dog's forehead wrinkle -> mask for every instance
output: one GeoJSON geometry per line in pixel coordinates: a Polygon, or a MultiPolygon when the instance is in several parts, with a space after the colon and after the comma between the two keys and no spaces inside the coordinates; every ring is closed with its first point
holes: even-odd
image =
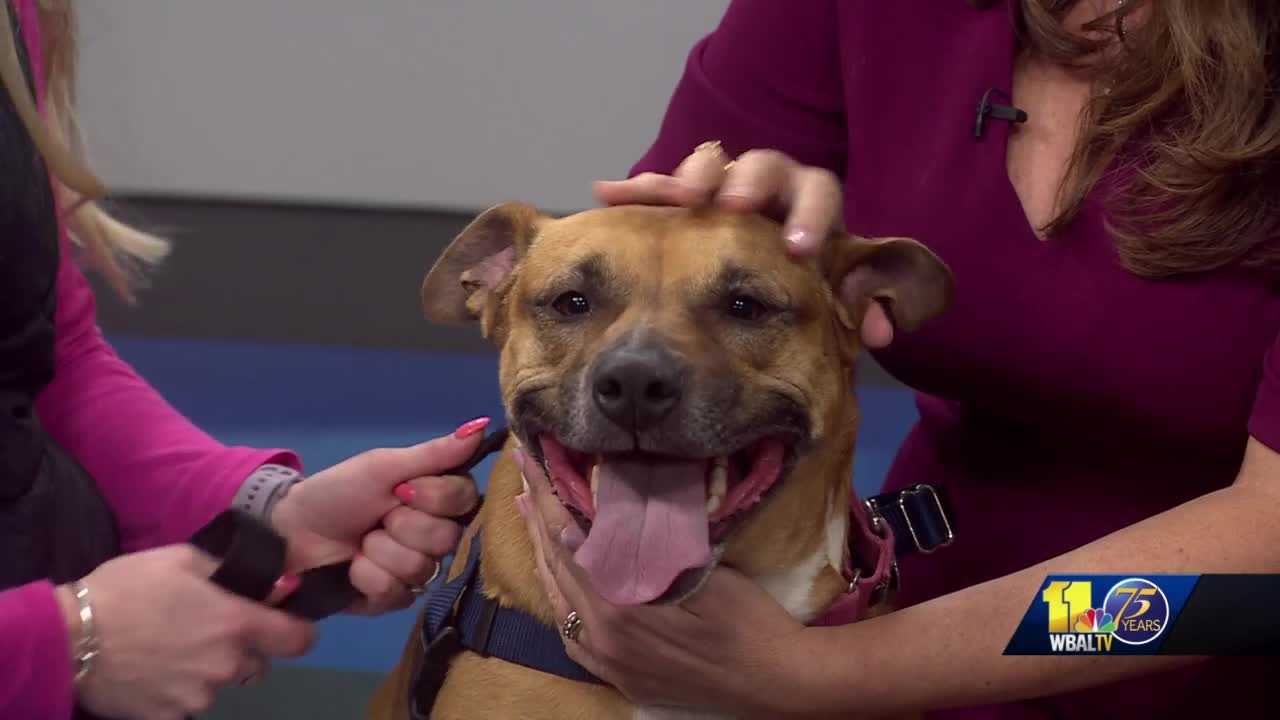
{"type": "Polygon", "coordinates": [[[606,255],[601,252],[594,252],[582,258],[575,263],[573,268],[586,282],[602,285],[609,281],[611,273],[606,255]]]}

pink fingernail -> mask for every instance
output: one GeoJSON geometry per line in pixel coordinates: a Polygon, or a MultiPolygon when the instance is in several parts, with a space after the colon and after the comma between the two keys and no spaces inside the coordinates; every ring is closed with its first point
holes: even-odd
{"type": "Polygon", "coordinates": [[[456,439],[464,439],[480,432],[486,428],[490,422],[490,418],[486,417],[481,417],[469,421],[460,426],[453,434],[456,439]]]}
{"type": "Polygon", "coordinates": [[[411,504],[416,494],[416,490],[412,486],[407,483],[402,483],[394,487],[393,494],[405,504],[411,504]]]}
{"type": "Polygon", "coordinates": [[[801,228],[795,228],[787,231],[784,236],[788,246],[794,251],[803,252],[807,252],[815,248],[816,242],[816,235],[807,229],[801,228]]]}
{"type": "Polygon", "coordinates": [[[516,507],[521,516],[527,519],[529,510],[527,498],[525,494],[521,493],[514,498],[516,507]]]}
{"type": "Polygon", "coordinates": [[[579,526],[576,523],[572,522],[560,532],[560,542],[571,552],[575,552],[582,546],[586,539],[585,535],[579,526]]]}
{"type": "Polygon", "coordinates": [[[291,573],[286,573],[279,577],[274,584],[274,593],[285,598],[299,588],[301,581],[298,575],[291,573]]]}

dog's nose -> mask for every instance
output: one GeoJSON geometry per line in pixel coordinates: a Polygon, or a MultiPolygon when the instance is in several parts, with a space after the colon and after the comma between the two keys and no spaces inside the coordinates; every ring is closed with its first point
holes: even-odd
{"type": "Polygon", "coordinates": [[[659,422],[676,406],[682,393],[682,372],[680,364],[671,353],[656,345],[621,347],[610,352],[598,362],[593,375],[593,397],[597,406],[605,416],[618,425],[635,430],[642,430],[659,422]]]}

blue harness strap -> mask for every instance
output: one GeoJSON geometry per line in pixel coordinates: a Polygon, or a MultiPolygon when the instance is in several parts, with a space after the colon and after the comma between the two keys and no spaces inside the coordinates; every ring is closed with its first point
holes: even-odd
{"type": "Polygon", "coordinates": [[[572,680],[595,683],[602,682],[568,657],[558,630],[548,626],[532,615],[512,608],[503,607],[483,594],[480,569],[481,535],[478,531],[472,539],[463,571],[451,580],[443,581],[428,591],[421,632],[424,654],[421,666],[416,671],[409,701],[411,718],[427,718],[443,683],[450,661],[457,653],[468,650],[485,657],[493,657],[572,680]]]}

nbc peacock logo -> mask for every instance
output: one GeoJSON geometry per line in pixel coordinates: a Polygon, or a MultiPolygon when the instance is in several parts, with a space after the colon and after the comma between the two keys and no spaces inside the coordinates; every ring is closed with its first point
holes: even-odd
{"type": "Polygon", "coordinates": [[[1114,633],[1117,627],[1113,616],[1101,609],[1091,608],[1078,614],[1072,627],[1075,633],[1088,633],[1092,634],[1101,633],[1109,634],[1114,633]]]}
{"type": "Polygon", "coordinates": [[[1114,639],[1129,645],[1143,645],[1156,639],[1168,624],[1170,608],[1167,596],[1154,582],[1141,578],[1128,578],[1114,584],[1103,597],[1103,601],[1095,606],[1091,581],[1051,581],[1042,592],[1041,599],[1048,607],[1048,631],[1051,650],[1056,653],[1107,653],[1112,651],[1114,639]]]}

